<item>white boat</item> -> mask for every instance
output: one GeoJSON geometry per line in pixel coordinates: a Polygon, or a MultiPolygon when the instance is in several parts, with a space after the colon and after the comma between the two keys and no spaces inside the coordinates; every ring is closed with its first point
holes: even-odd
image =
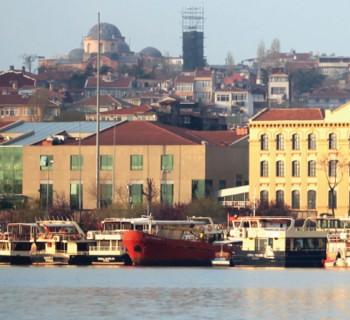
{"type": "Polygon", "coordinates": [[[38,231],[37,224],[35,223],[9,223],[7,226],[6,231],[0,233],[0,264],[31,264],[30,253],[35,245],[35,238],[38,231]]]}
{"type": "Polygon", "coordinates": [[[91,241],[87,240],[84,233],[78,224],[74,220],[52,219],[42,220],[37,221],[39,232],[37,235],[35,243],[35,247],[31,252],[30,258],[33,264],[62,264],[85,265],[90,264],[88,257],[88,248],[91,241]]]}
{"type": "Polygon", "coordinates": [[[252,217],[237,217],[239,222],[233,232],[235,238],[242,238],[242,245],[241,249],[233,254],[232,259],[232,264],[236,266],[259,266],[282,267],[322,267],[326,256],[326,245],[328,232],[324,230],[316,230],[315,225],[310,219],[306,219],[301,226],[296,226],[296,221],[291,217],[283,216],[279,217],[275,216],[256,216],[252,217]]]}
{"type": "Polygon", "coordinates": [[[129,230],[139,230],[147,232],[150,219],[150,216],[143,216],[139,218],[107,218],[102,221],[100,230],[87,231],[87,239],[92,241],[89,246],[89,257],[91,264],[108,265],[131,265],[132,263],[125,247],[122,242],[122,238],[124,233],[129,230]]]}

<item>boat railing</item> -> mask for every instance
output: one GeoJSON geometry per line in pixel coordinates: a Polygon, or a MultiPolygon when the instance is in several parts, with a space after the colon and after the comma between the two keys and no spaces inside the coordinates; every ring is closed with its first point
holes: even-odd
{"type": "Polygon", "coordinates": [[[82,234],[78,233],[65,233],[58,232],[56,233],[41,233],[37,235],[37,239],[39,240],[43,239],[43,240],[47,239],[49,240],[53,240],[56,242],[57,242],[64,240],[71,241],[81,240],[85,238],[86,237],[82,234]]]}
{"type": "Polygon", "coordinates": [[[126,251],[126,248],[123,246],[90,246],[89,249],[89,251],[104,251],[113,252],[118,250],[121,251],[126,251]]]}
{"type": "Polygon", "coordinates": [[[117,229],[115,230],[110,230],[94,231],[95,236],[96,235],[110,235],[119,234],[129,230],[130,229],[117,229]]]}
{"type": "Polygon", "coordinates": [[[20,241],[29,241],[34,239],[34,235],[28,234],[16,234],[4,233],[0,235],[0,240],[20,241]]]}

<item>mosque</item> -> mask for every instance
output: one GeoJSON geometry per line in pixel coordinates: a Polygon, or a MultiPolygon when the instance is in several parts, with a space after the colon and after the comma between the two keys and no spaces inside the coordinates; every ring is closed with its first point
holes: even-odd
{"type": "MultiPolygon", "coordinates": [[[[163,56],[159,50],[153,47],[147,47],[137,53],[131,51],[120,31],[116,26],[109,23],[100,23],[100,58],[101,66],[108,66],[114,71],[118,70],[119,66],[124,65],[132,66],[138,64],[141,59],[144,66],[150,68],[158,65],[163,62],[163,56]]],[[[39,60],[39,72],[50,70],[65,71],[70,71],[79,70],[84,71],[89,66],[96,68],[97,63],[98,43],[98,37],[99,25],[94,25],[83,39],[82,47],[71,50],[67,56],[54,59],[47,59],[43,58],[39,60]]]]}

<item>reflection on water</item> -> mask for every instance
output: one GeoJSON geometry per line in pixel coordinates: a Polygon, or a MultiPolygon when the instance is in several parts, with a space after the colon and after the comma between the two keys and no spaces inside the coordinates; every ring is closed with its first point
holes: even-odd
{"type": "Polygon", "coordinates": [[[0,267],[0,296],[1,318],[26,319],[211,319],[340,319],[347,317],[347,307],[350,290],[349,270],[297,269],[259,269],[227,268],[147,268],[119,267],[107,268],[85,267],[9,267],[0,267]]]}

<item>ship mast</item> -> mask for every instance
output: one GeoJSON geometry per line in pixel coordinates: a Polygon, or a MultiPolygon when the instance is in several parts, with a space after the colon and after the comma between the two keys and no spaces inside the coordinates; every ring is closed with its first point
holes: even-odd
{"type": "Polygon", "coordinates": [[[100,103],[100,52],[100,13],[98,13],[98,42],[97,65],[97,73],[96,78],[97,76],[96,95],[96,209],[100,209],[100,185],[99,181],[100,169],[100,135],[99,137],[100,131],[100,119],[99,115],[100,103]]]}

